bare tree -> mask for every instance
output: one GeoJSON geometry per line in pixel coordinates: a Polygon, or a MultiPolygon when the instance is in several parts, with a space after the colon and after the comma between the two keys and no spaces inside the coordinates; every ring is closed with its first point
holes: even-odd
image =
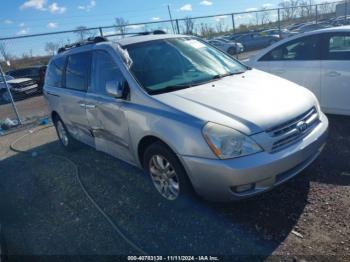
{"type": "Polygon", "coordinates": [[[116,19],[115,17],[115,24],[117,31],[118,31],[123,35],[127,33],[127,27],[129,23],[127,19],[126,21],[125,19],[121,17],[117,17],[116,19]]]}
{"type": "Polygon", "coordinates": [[[45,45],[45,50],[48,54],[52,56],[55,55],[58,50],[60,46],[58,43],[51,42],[47,42],[45,45]]]}
{"type": "Polygon", "coordinates": [[[199,31],[201,36],[205,38],[211,37],[215,32],[215,30],[206,23],[201,23],[200,26],[199,31]]]}
{"type": "Polygon", "coordinates": [[[287,0],[279,3],[279,7],[282,8],[282,19],[285,20],[290,20],[295,18],[297,13],[298,7],[300,0],[287,0]]]}
{"type": "Polygon", "coordinates": [[[260,19],[261,25],[263,25],[267,24],[271,22],[270,12],[266,9],[268,8],[263,7],[261,10],[260,15],[260,19]]]}
{"type": "Polygon", "coordinates": [[[94,33],[89,30],[88,30],[86,26],[79,26],[74,30],[76,30],[75,33],[77,35],[78,39],[79,42],[80,40],[80,42],[85,40],[86,38],[94,36],[94,33]]]}
{"type": "Polygon", "coordinates": [[[11,59],[11,55],[9,51],[8,52],[7,43],[4,41],[0,41],[0,54],[3,58],[5,61],[9,61],[11,59]]]}
{"type": "Polygon", "coordinates": [[[190,17],[186,17],[184,21],[185,25],[185,31],[184,33],[188,35],[189,35],[193,34],[195,25],[193,21],[190,17]]]}

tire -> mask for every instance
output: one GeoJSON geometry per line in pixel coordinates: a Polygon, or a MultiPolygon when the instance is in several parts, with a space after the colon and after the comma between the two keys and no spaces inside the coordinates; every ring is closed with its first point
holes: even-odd
{"type": "Polygon", "coordinates": [[[74,151],[78,149],[80,144],[76,139],[71,136],[63,121],[59,117],[55,117],[53,120],[54,125],[60,142],[63,147],[68,151],[74,151]]]}
{"type": "Polygon", "coordinates": [[[166,200],[176,202],[178,203],[189,199],[194,197],[194,191],[192,185],[184,168],[177,157],[170,148],[161,142],[156,142],[148,147],[145,152],[143,158],[143,166],[147,174],[149,174],[151,182],[161,197],[166,200]],[[163,168],[163,172],[159,172],[159,168],[157,171],[157,166],[163,168]],[[165,170],[169,170],[166,173],[165,170]],[[176,188],[178,189],[176,193],[176,188]],[[166,164],[169,163],[169,166],[166,164]]]}
{"type": "Polygon", "coordinates": [[[1,95],[1,100],[5,102],[6,103],[10,103],[11,101],[10,95],[9,94],[7,90],[3,90],[5,91],[2,91],[0,95],[1,95]]]}
{"type": "Polygon", "coordinates": [[[231,55],[236,55],[237,53],[236,48],[235,47],[231,47],[228,49],[228,53],[231,55]]]}

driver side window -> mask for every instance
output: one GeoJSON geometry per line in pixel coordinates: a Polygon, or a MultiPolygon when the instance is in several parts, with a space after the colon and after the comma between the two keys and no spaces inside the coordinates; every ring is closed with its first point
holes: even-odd
{"type": "Polygon", "coordinates": [[[317,60],[321,60],[321,50],[320,46],[321,42],[319,36],[308,36],[304,37],[292,41],[277,47],[268,53],[259,60],[262,61],[296,61],[317,60]]]}
{"type": "Polygon", "coordinates": [[[107,52],[99,50],[94,52],[93,53],[92,71],[91,78],[92,76],[91,83],[91,87],[89,91],[92,93],[103,95],[108,95],[106,91],[106,86],[107,82],[112,81],[123,81],[124,77],[121,72],[117,65],[110,55],[107,52]]]}

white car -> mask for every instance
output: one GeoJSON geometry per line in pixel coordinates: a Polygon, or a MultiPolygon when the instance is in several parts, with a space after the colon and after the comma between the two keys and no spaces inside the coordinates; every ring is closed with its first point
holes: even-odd
{"type": "Polygon", "coordinates": [[[209,40],[208,42],[216,47],[221,50],[231,55],[233,55],[241,53],[244,51],[244,46],[240,43],[235,42],[224,39],[212,39],[214,40],[209,40]]]}
{"type": "Polygon", "coordinates": [[[334,114],[350,115],[350,26],[344,26],[333,28],[323,29],[302,34],[283,40],[263,50],[256,55],[245,62],[252,67],[268,72],[294,82],[311,90],[316,96],[320,102],[324,112],[334,114]]]}

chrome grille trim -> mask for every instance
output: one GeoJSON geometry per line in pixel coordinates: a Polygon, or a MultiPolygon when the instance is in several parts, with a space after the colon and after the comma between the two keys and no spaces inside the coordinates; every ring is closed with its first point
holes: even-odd
{"type": "Polygon", "coordinates": [[[284,123],[274,127],[266,131],[270,137],[275,138],[272,146],[271,151],[274,152],[281,150],[290,145],[299,141],[309,134],[320,122],[318,113],[315,107],[314,107],[309,110],[303,114],[296,117],[284,123]],[[298,124],[307,124],[304,126],[305,130],[300,130],[298,124]]]}

